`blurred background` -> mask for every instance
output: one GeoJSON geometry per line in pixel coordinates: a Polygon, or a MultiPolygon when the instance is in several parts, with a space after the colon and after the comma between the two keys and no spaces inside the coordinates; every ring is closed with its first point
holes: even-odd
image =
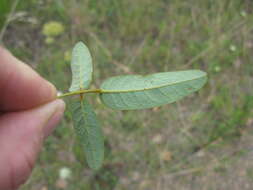
{"type": "Polygon", "coordinates": [[[71,79],[70,67],[71,51],[74,44],[81,39],[89,48],[93,57],[94,69],[94,79],[92,88],[98,88],[104,79],[121,74],[145,74],[157,72],[191,69],[200,69],[207,72],[209,79],[208,84],[198,92],[176,103],[156,108],[137,111],[113,111],[103,106],[96,95],[87,95],[101,121],[106,140],[106,153],[104,165],[97,173],[87,167],[82,150],[76,142],[69,111],[65,111],[65,118],[53,134],[46,142],[31,177],[21,190],[81,190],[193,190],[197,189],[210,190],[249,190],[253,189],[253,97],[253,1],[249,0],[114,0],[0,0],[0,41],[16,56],[28,64],[57,87],[60,92],[67,92],[71,79]]]}

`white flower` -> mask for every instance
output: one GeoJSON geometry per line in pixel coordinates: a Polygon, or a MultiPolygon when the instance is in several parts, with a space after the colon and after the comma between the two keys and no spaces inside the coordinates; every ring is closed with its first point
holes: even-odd
{"type": "Polygon", "coordinates": [[[230,51],[235,52],[237,48],[236,47],[235,45],[230,45],[230,51]]]}
{"type": "Polygon", "coordinates": [[[59,170],[59,175],[60,179],[66,179],[71,177],[71,173],[72,173],[70,169],[66,167],[64,167],[59,170]]]}

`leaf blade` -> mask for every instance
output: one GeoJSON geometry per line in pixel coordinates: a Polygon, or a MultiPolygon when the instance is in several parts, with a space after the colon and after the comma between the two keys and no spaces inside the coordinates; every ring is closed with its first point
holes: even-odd
{"type": "Polygon", "coordinates": [[[74,47],[72,53],[71,66],[72,76],[72,80],[71,85],[69,89],[70,92],[76,91],[88,88],[92,80],[92,74],[93,70],[92,63],[92,59],[89,50],[84,43],[80,42],[78,42],[74,47]]]}
{"type": "Polygon", "coordinates": [[[103,161],[104,155],[104,140],[101,127],[96,117],[96,115],[91,106],[85,99],[81,100],[80,99],[76,99],[72,101],[71,105],[71,109],[73,120],[75,131],[80,141],[84,148],[85,156],[89,167],[96,170],[101,167],[103,161]]]}
{"type": "Polygon", "coordinates": [[[102,92],[100,95],[101,101],[107,106],[113,109],[120,110],[127,110],[144,109],[159,106],[177,101],[185,96],[194,92],[202,87],[205,83],[207,79],[206,73],[202,71],[196,70],[190,70],[188,71],[168,72],[158,73],[150,75],[144,77],[139,75],[129,75],[113,77],[108,79],[102,83],[101,88],[102,92]]]}

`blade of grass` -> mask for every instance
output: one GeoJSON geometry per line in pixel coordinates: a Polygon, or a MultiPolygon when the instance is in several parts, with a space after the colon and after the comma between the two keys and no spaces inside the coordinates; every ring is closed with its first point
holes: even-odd
{"type": "Polygon", "coordinates": [[[0,33],[0,44],[4,43],[2,41],[7,28],[11,20],[11,18],[13,15],[15,11],[20,0],[15,0],[15,1],[12,6],[11,9],[11,10],[6,20],[0,33]]]}

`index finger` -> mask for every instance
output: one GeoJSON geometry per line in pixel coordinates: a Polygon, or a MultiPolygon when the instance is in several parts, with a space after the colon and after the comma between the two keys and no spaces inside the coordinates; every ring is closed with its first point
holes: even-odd
{"type": "Polygon", "coordinates": [[[20,110],[27,109],[40,105],[56,98],[56,90],[54,86],[43,78],[27,65],[17,59],[13,56],[6,50],[0,47],[0,111],[16,111],[20,110]]]}

